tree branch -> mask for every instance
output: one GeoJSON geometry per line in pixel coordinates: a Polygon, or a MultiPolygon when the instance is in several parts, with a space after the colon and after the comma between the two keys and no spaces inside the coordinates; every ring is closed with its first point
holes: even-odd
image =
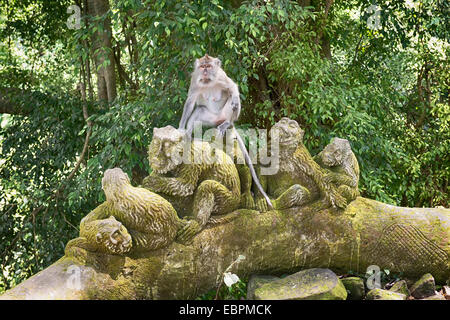
{"type": "MultiPolygon", "coordinates": [[[[307,207],[261,213],[249,210],[242,210],[240,215],[229,223],[207,228],[197,235],[189,245],[173,243],[168,247],[134,256],[105,255],[93,253],[91,257],[99,261],[98,265],[83,265],[66,257],[0,296],[0,300],[5,299],[192,299],[217,286],[217,280],[240,254],[246,258],[232,271],[242,278],[254,274],[283,274],[309,268],[329,268],[336,272],[346,273],[349,269],[364,273],[369,265],[378,265],[380,269],[387,268],[393,272],[401,272],[408,277],[418,277],[430,271],[438,282],[444,282],[450,275],[449,252],[450,210],[442,208],[402,208],[359,197],[340,213],[327,209],[318,212],[307,207]],[[79,288],[74,288],[67,283],[73,274],[67,271],[78,270],[79,288]]],[[[100,207],[95,210],[104,210],[100,207]]]]}

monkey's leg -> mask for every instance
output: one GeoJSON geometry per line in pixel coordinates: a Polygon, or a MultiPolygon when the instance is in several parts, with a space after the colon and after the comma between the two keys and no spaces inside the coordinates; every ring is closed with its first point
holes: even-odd
{"type": "MultiPolygon", "coordinates": [[[[261,212],[265,212],[269,210],[269,208],[266,200],[263,196],[259,191],[256,185],[256,183],[252,184],[252,185],[256,200],[255,203],[256,209],[261,212]]],[[[261,175],[260,172],[260,168],[258,168],[258,177],[261,185],[264,191],[267,192],[267,184],[268,186],[267,176],[261,175]]]]}
{"type": "Polygon", "coordinates": [[[237,120],[239,115],[240,109],[240,107],[239,100],[233,102],[233,98],[231,97],[230,97],[223,107],[217,119],[216,124],[218,130],[220,135],[223,136],[225,135],[227,129],[233,126],[233,122],[237,120]],[[239,111],[238,108],[238,104],[239,106],[239,111]]]}
{"type": "Polygon", "coordinates": [[[88,225],[92,222],[99,220],[105,219],[112,215],[113,214],[111,211],[111,206],[106,202],[104,202],[104,203],[100,205],[89,213],[89,214],[82,219],[80,223],[80,232],[82,232],[86,227],[86,225],[88,225]]]}
{"type": "Polygon", "coordinates": [[[302,149],[298,149],[295,154],[301,164],[302,165],[298,165],[298,169],[302,171],[312,178],[312,179],[316,184],[319,189],[324,200],[329,202],[332,207],[344,208],[347,206],[347,202],[345,198],[338,192],[336,186],[328,181],[326,177],[329,171],[320,167],[311,157],[306,147],[302,146],[302,149]]]}
{"type": "Polygon", "coordinates": [[[130,230],[129,232],[132,238],[133,243],[132,247],[133,252],[139,252],[151,250],[155,250],[159,248],[163,247],[169,243],[173,239],[175,235],[169,236],[163,234],[147,233],[141,232],[134,230],[130,230]]]}
{"type": "Polygon", "coordinates": [[[223,185],[215,180],[204,180],[199,186],[195,194],[193,207],[194,215],[196,220],[192,221],[184,226],[177,234],[177,238],[184,242],[188,241],[196,234],[201,231],[208,221],[212,213],[213,214],[226,214],[238,208],[240,199],[238,195],[234,194],[223,185]]]}
{"type": "Polygon", "coordinates": [[[223,211],[226,200],[232,196],[231,192],[224,186],[220,183],[214,180],[204,180],[199,186],[196,192],[194,199],[193,209],[196,219],[202,227],[208,222],[209,218],[214,211],[223,211]]]}
{"type": "Polygon", "coordinates": [[[83,237],[79,237],[74,239],[73,239],[68,242],[65,248],[65,256],[68,257],[72,258],[74,260],[83,264],[86,264],[88,259],[89,252],[92,252],[94,248],[90,245],[87,239],[83,237]]]}
{"type": "Polygon", "coordinates": [[[273,202],[274,208],[279,210],[284,209],[301,206],[309,202],[311,198],[309,190],[302,186],[298,184],[294,184],[289,188],[279,197],[273,202]]]}
{"type": "Polygon", "coordinates": [[[354,179],[346,174],[331,172],[325,175],[324,178],[325,183],[333,183],[336,185],[346,185],[351,187],[355,185],[354,179]]]}
{"type": "Polygon", "coordinates": [[[255,201],[252,194],[252,178],[250,168],[246,165],[244,156],[238,144],[237,140],[233,141],[234,146],[230,155],[230,156],[235,162],[239,177],[241,189],[241,196],[240,207],[248,209],[254,209],[255,205],[255,201]]]}
{"type": "Polygon", "coordinates": [[[231,124],[231,122],[227,120],[225,121],[224,121],[219,125],[217,127],[218,132],[219,130],[219,135],[222,136],[226,135],[225,134],[227,129],[230,128],[231,124]]]}
{"type": "Polygon", "coordinates": [[[268,208],[273,209],[273,204],[272,204],[270,199],[267,194],[266,195],[265,189],[261,184],[258,177],[256,172],[253,166],[252,161],[250,157],[243,141],[236,129],[233,126],[233,132],[237,140],[239,146],[246,161],[245,161],[249,168],[253,179],[253,181],[257,187],[259,192],[265,199],[267,203],[268,208]]]}
{"type": "Polygon", "coordinates": [[[317,185],[320,190],[323,197],[323,201],[328,202],[331,206],[341,208],[345,208],[347,205],[347,201],[344,196],[341,195],[334,184],[328,180],[334,176],[331,174],[325,174],[320,170],[312,170],[313,174],[309,174],[317,185]]]}
{"type": "Polygon", "coordinates": [[[191,135],[195,125],[196,125],[196,122],[201,122],[202,125],[211,127],[215,127],[216,125],[216,121],[218,117],[218,115],[210,111],[207,107],[203,106],[197,106],[196,108],[189,119],[187,124],[186,127],[186,133],[189,137],[191,135]]]}
{"type": "Polygon", "coordinates": [[[253,209],[255,206],[255,202],[252,195],[251,191],[252,183],[252,179],[250,170],[247,165],[241,164],[236,164],[236,168],[237,168],[240,180],[241,186],[241,200],[240,205],[242,208],[253,209]]]}

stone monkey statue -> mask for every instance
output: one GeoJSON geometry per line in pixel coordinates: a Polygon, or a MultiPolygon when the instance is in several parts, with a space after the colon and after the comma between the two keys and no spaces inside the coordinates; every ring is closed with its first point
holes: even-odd
{"type": "MultiPolygon", "coordinates": [[[[276,199],[273,202],[276,209],[285,209],[300,206],[315,200],[320,200],[322,207],[332,206],[333,207],[345,208],[347,204],[346,200],[338,191],[334,184],[326,181],[325,177],[327,172],[316,163],[302,142],[304,133],[296,121],[288,118],[284,117],[271,128],[270,134],[272,139],[273,133],[277,132],[279,141],[279,170],[275,175],[267,176],[260,176],[261,183],[270,196],[276,199]]],[[[261,199],[257,199],[256,203],[259,211],[266,211],[265,201],[261,199]]]]}
{"type": "Polygon", "coordinates": [[[184,133],[170,126],[162,128],[154,128],[153,138],[149,147],[149,161],[153,172],[142,181],[144,187],[165,197],[168,196],[176,202],[176,198],[189,198],[193,203],[192,213],[195,220],[189,225],[185,227],[185,231],[191,234],[199,232],[210,220],[211,215],[222,215],[230,213],[238,208],[240,203],[240,185],[239,174],[233,161],[226,153],[219,149],[213,149],[208,142],[186,139],[184,133]],[[188,154],[184,154],[182,159],[181,154],[186,146],[188,142],[188,154]],[[188,158],[190,163],[185,163],[184,159],[188,158]]]}
{"type": "Polygon", "coordinates": [[[356,157],[352,151],[348,140],[339,138],[333,138],[329,144],[318,154],[314,158],[321,166],[332,171],[325,176],[325,180],[330,183],[333,183],[338,186],[338,190],[346,199],[349,202],[356,199],[360,194],[358,188],[360,170],[356,157]]]}

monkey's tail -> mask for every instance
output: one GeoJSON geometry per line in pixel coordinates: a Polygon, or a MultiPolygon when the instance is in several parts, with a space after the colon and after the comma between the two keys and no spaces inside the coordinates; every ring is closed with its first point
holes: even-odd
{"type": "Polygon", "coordinates": [[[237,131],[233,125],[233,130],[238,142],[240,148],[244,156],[246,162],[250,170],[253,180],[257,186],[258,189],[265,199],[270,209],[274,209],[274,208],[269,198],[263,189],[261,185],[257,176],[250,158],[245,146],[245,145],[242,139],[237,131]]]}
{"type": "Polygon", "coordinates": [[[217,216],[211,216],[208,221],[206,225],[208,227],[216,226],[222,224],[230,222],[240,216],[241,212],[239,211],[235,211],[233,212],[228,214],[217,216]]]}

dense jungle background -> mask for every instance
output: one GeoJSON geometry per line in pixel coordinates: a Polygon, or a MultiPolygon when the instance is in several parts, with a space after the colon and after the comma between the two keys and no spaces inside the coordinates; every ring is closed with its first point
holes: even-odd
{"type": "Polygon", "coordinates": [[[243,110],[238,126],[266,128],[285,115],[297,120],[305,131],[305,143],[313,156],[335,136],[349,139],[361,166],[360,188],[363,196],[396,205],[421,207],[448,206],[450,198],[448,184],[450,168],[449,43],[449,2],[442,0],[269,1],[97,0],[0,0],[0,293],[54,262],[62,255],[67,241],[77,236],[80,219],[105,199],[100,185],[103,172],[108,168],[118,166],[128,173],[135,186],[150,172],[146,155],[154,126],[178,125],[189,84],[189,79],[194,59],[207,53],[220,58],[226,72],[240,87],[243,110]]]}

